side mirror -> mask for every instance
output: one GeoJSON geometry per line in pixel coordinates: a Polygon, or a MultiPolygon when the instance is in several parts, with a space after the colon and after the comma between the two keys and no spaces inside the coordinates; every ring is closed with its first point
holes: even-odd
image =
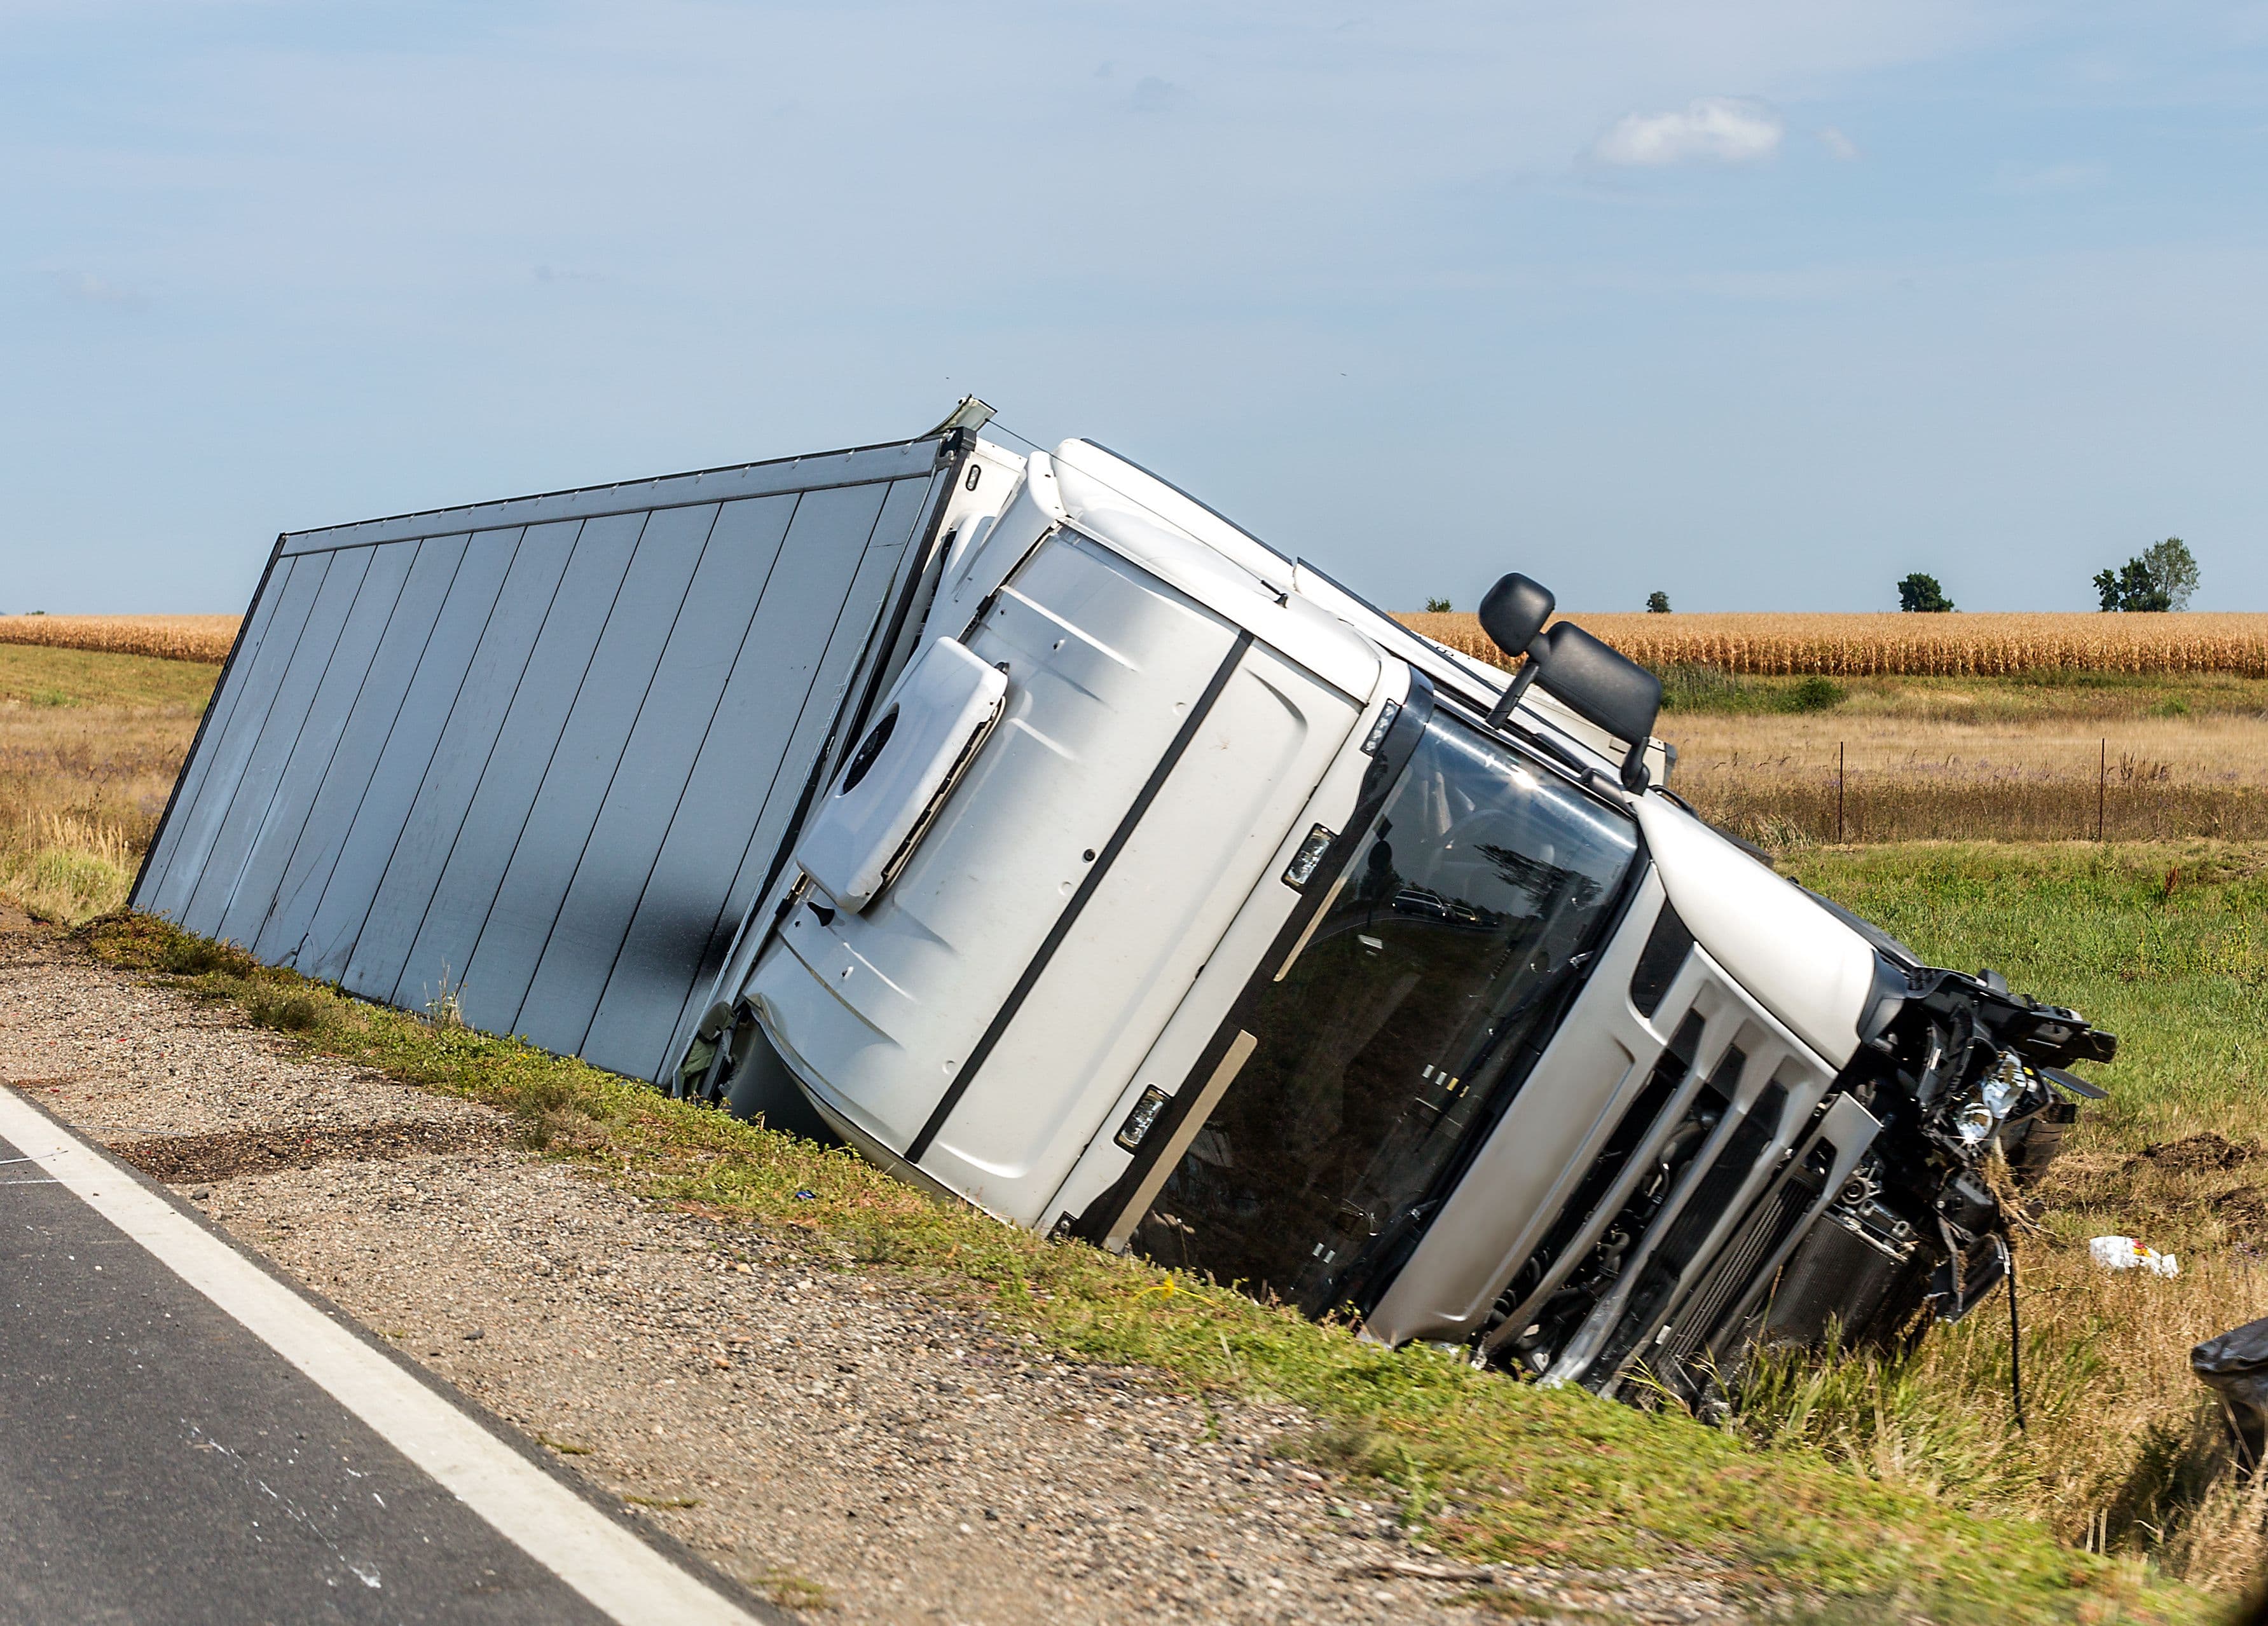
{"type": "Polygon", "coordinates": [[[1477,618],[1484,632],[1508,658],[1528,653],[1557,606],[1553,593],[1527,576],[1516,572],[1505,575],[1488,591],[1478,607],[1477,618]]]}
{"type": "Polygon", "coordinates": [[[1660,707],[1661,686],[1659,678],[1574,624],[1562,622],[1543,636],[1541,651],[1530,659],[1541,667],[1537,681],[1544,689],[1587,720],[1627,743],[1630,749],[1621,769],[1622,783],[1631,791],[1643,790],[1648,779],[1643,756],[1660,707]]]}
{"type": "Polygon", "coordinates": [[[1543,650],[1538,639],[1557,605],[1551,592],[1521,572],[1503,575],[1484,597],[1477,611],[1477,620],[1492,642],[1508,658],[1526,655],[1528,658],[1489,716],[1491,726],[1503,726],[1540,668],[1543,650]]]}

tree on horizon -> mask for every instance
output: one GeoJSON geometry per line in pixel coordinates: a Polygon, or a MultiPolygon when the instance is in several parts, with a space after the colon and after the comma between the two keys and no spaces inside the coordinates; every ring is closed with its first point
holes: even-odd
{"type": "Polygon", "coordinates": [[[1934,576],[1913,571],[1896,584],[1902,613],[1942,613],[1954,611],[1955,607],[1934,576]]]}
{"type": "Polygon", "coordinates": [[[2168,537],[2154,544],[2115,570],[2106,568],[2093,578],[2102,612],[2162,612],[2185,610],[2198,585],[2200,571],[2193,556],[2180,537],[2168,537]]]}

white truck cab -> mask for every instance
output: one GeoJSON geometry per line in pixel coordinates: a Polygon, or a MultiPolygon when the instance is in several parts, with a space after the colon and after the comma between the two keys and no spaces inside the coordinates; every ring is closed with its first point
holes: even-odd
{"type": "Polygon", "coordinates": [[[1659,685],[1572,629],[1512,633],[1533,684],[1427,642],[1129,460],[1080,439],[1026,457],[980,442],[903,669],[811,810],[776,896],[749,916],[684,1077],[747,1114],[799,1122],[802,1105],[879,1166],[1014,1224],[1143,1254],[1321,1313],[1351,1313],[1373,1339],[1452,1341],[1522,1372],[1608,1388],[1639,1367],[1697,1386],[1760,1335],[1889,1334],[1928,1304],[1956,1314],[1998,1277],[1997,1208],[1970,1166],[1989,1140],[2061,1111],[2062,1062],[2108,1054],[2108,1036],[1978,980],[1926,970],[1895,944],[1783,879],[1668,792],[1668,752],[1648,734],[1659,685]]]}

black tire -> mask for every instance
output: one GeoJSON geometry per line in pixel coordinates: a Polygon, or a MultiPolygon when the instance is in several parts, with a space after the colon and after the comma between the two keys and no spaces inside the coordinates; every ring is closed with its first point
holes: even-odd
{"type": "Polygon", "coordinates": [[[828,1146],[844,1144],[813,1105],[757,1022],[745,1020],[733,1033],[733,1047],[738,1060],[726,1087],[725,1104],[732,1115],[828,1146]]]}

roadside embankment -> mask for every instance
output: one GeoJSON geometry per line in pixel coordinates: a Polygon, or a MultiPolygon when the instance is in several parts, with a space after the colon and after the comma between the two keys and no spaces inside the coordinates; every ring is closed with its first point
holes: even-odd
{"type": "MultiPolygon", "coordinates": [[[[1687,1569],[1469,1563],[1426,1541],[1402,1485],[1318,1467],[1300,1453],[1322,1419],[1278,1394],[1188,1383],[1152,1367],[1079,1357],[996,1302],[997,1284],[954,1279],[950,1240],[912,1270],[857,1262],[883,1251],[898,1193],[847,1161],[700,1115],[725,1136],[670,1144],[667,1122],[588,1116],[628,1090],[524,1048],[459,1034],[474,1079],[495,1059],[495,1091],[424,1088],[364,1063],[313,1054],[339,1019],[325,995],[254,978],[250,1003],[230,997],[232,957],[161,936],[172,962],[208,968],[191,977],[124,974],[19,916],[0,924],[0,1077],[184,1195],[219,1223],[725,1572],[784,1606],[837,1619],[912,1622],[1479,1621],[1560,1603],[1663,1625],[1743,1618],[1727,1580],[1687,1569]],[[786,1188],[770,1223],[691,1195],[705,1166],[767,1149],[786,1188]],[[566,1076],[600,1093],[543,1087],[566,1076]],[[306,1027],[301,998],[323,1012],[306,1027]]],[[[101,942],[146,964],[149,936],[114,930],[101,942]]]]}
{"type": "MultiPolygon", "coordinates": [[[[1446,1351],[1385,1352],[1222,1289],[1074,1245],[1049,1243],[920,1196],[857,1163],[516,1045],[356,1003],[139,917],[98,923],[77,950],[48,939],[11,972],[0,1071],[65,1080],[41,1098],[115,1142],[243,1131],[290,1136],[292,1101],[331,1100],[320,1127],[375,1129],[479,1107],[511,1142],[432,1151],[416,1132],[387,1130],[406,1157],[325,1159],[320,1137],[296,1166],[177,1181],[277,1259],[680,1533],[715,1561],[786,1596],[836,1596],[861,1617],[896,1618],[893,1575],[915,1592],[998,1600],[961,1618],[1375,1619],[1454,1608],[1528,1608],[1574,1592],[1621,1619],[1769,1618],[1809,1599],[1839,1619],[1962,1619],[1984,1598],[2000,1621],[2198,1619],[2204,1598],[2152,1580],[2131,1560],[2077,1555],[2029,1520],[1976,1514],[1917,1485],[1856,1473],[1805,1444],[1764,1451],[1729,1431],[1476,1372],[1446,1351]]],[[[264,1141],[253,1163],[292,1163],[264,1141]]]]}

